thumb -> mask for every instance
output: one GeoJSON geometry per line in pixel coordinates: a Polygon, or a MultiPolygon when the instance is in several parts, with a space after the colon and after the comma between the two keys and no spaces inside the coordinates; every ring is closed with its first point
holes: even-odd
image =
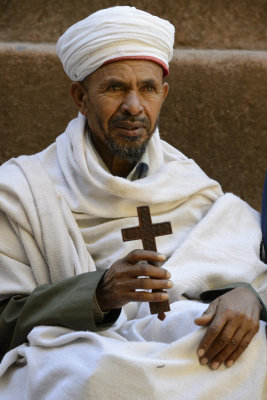
{"type": "Polygon", "coordinates": [[[216,300],[211,303],[210,303],[209,307],[205,310],[201,316],[195,319],[195,321],[194,321],[196,325],[203,326],[207,325],[211,322],[214,317],[216,313],[218,303],[217,298],[216,300]]]}

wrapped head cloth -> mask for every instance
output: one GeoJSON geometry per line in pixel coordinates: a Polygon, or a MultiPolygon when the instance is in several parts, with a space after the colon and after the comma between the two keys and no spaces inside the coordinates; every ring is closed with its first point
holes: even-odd
{"type": "Polygon", "coordinates": [[[153,61],[162,66],[164,76],[168,75],[169,63],[171,60],[173,52],[174,32],[174,26],[168,21],[152,15],[148,13],[129,6],[118,6],[98,11],[70,27],[59,39],[57,43],[57,53],[69,78],[74,81],[81,81],[100,67],[109,62],[127,59],[144,59],[153,61]]]}

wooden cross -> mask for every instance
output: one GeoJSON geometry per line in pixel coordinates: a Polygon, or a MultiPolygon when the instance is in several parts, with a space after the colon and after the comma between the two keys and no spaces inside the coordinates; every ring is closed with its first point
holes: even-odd
{"type": "MultiPolygon", "coordinates": [[[[139,220],[139,226],[123,229],[121,230],[122,234],[123,241],[131,241],[141,239],[143,244],[143,249],[148,250],[157,251],[155,237],[165,235],[172,234],[172,230],[170,222],[152,224],[151,216],[149,206],[140,206],[142,207],[137,207],[137,211],[139,220]]],[[[170,306],[168,300],[160,302],[150,302],[150,310],[152,314],[158,314],[158,318],[161,320],[165,320],[165,311],[170,311],[170,306]]],[[[164,290],[153,290],[153,292],[161,292],[164,290]]]]}

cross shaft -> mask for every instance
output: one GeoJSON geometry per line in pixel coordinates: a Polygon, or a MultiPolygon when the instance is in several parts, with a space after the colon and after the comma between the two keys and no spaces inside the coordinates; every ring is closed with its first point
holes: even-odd
{"type": "MultiPolygon", "coordinates": [[[[148,250],[157,251],[155,237],[165,235],[171,234],[172,232],[171,226],[170,222],[152,224],[151,216],[149,206],[142,206],[137,208],[138,217],[139,221],[139,225],[135,227],[122,229],[122,233],[123,241],[128,241],[137,240],[141,239],[143,244],[143,249],[148,250]]],[[[165,317],[164,311],[170,311],[169,300],[161,302],[150,302],[150,309],[152,314],[158,313],[159,319],[163,320],[165,317]]],[[[163,291],[161,290],[153,290],[156,291],[163,291]]]]}

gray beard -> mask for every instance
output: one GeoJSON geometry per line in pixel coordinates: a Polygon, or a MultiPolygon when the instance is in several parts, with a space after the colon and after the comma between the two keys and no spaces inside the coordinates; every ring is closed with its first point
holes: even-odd
{"type": "MultiPolygon", "coordinates": [[[[140,160],[146,149],[148,144],[148,140],[141,145],[137,146],[126,145],[122,146],[116,143],[113,139],[109,137],[106,141],[108,147],[111,152],[115,155],[122,159],[124,159],[130,162],[131,163],[136,163],[140,160]]],[[[136,141],[136,137],[125,137],[125,138],[128,142],[132,142],[136,141]]]]}

